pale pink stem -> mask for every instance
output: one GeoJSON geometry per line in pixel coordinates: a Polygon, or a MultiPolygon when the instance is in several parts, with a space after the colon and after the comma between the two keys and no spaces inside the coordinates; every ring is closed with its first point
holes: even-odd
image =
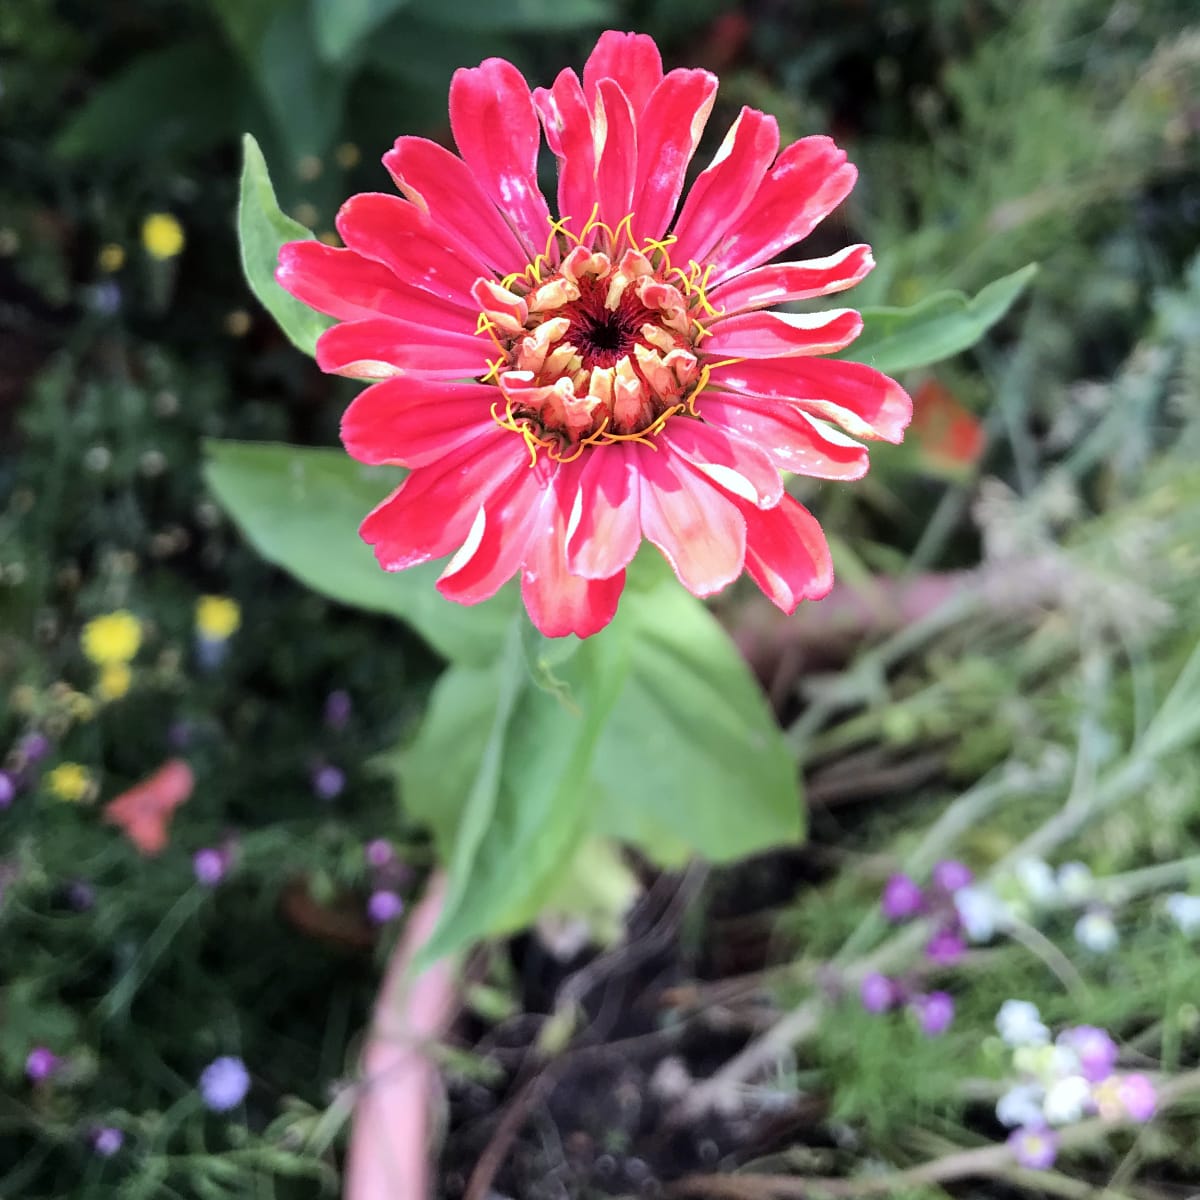
{"type": "Polygon", "coordinates": [[[446,1032],[459,1007],[455,961],[443,958],[414,977],[409,970],[415,955],[428,938],[442,909],[446,878],[438,871],[431,876],[423,898],[413,911],[392,954],[376,1005],[363,1056],[363,1075],[355,1105],[344,1192],[345,1200],[430,1200],[433,1174],[432,1113],[438,1082],[437,1066],[429,1051],[446,1032]]]}

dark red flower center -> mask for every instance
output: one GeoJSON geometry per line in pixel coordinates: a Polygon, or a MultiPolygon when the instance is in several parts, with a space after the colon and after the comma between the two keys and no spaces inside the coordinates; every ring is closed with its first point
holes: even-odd
{"type": "Polygon", "coordinates": [[[636,343],[647,344],[641,334],[642,324],[656,321],[657,315],[642,304],[631,289],[627,290],[615,310],[607,309],[605,302],[607,285],[589,279],[581,282],[581,297],[563,308],[558,314],[572,322],[564,340],[573,344],[581,356],[583,369],[612,367],[624,357],[631,354],[636,343]]]}

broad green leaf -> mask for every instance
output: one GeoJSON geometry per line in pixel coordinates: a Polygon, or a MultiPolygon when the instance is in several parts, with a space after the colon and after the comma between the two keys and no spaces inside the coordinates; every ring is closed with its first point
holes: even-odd
{"type": "Polygon", "coordinates": [[[238,228],[243,270],[251,289],[295,346],[311,356],[320,334],[333,323],[332,319],[316,312],[287,293],[274,279],[280,246],[288,242],[314,238],[309,230],[280,211],[261,150],[252,135],[246,133],[243,138],[244,158],[238,212],[238,228]]]}
{"type": "Polygon", "coordinates": [[[659,864],[676,865],[693,853],[720,862],[801,838],[804,817],[796,766],[758,684],[725,631],[701,603],[670,578],[648,592],[626,591],[619,614],[603,638],[619,631],[629,642],[630,670],[606,727],[594,760],[593,774],[604,795],[596,813],[595,831],[634,843],[659,864]]]}
{"type": "Polygon", "coordinates": [[[597,797],[588,777],[599,737],[620,691],[627,663],[617,646],[598,653],[587,646],[563,668],[575,705],[568,710],[551,694],[531,685],[518,635],[492,671],[451,670],[462,680],[443,687],[401,769],[409,808],[415,815],[436,808],[461,810],[450,858],[448,894],[444,914],[424,953],[429,960],[454,951],[483,936],[509,932],[529,923],[559,886],[589,828],[597,797]],[[477,764],[463,802],[465,770],[458,764],[445,771],[447,762],[465,758],[477,764]],[[491,712],[483,747],[476,731],[485,708],[491,712]],[[466,722],[454,702],[467,708],[472,716],[466,722]]]}
{"type": "Polygon", "coordinates": [[[1017,271],[990,283],[971,299],[961,292],[941,292],[907,308],[868,308],[862,310],[864,333],[840,356],[865,363],[889,375],[933,364],[968,349],[1004,316],[1032,279],[1039,267],[1031,263],[1017,271]]]}
{"type": "Polygon", "coordinates": [[[92,90],[84,104],[75,110],[53,142],[54,153],[69,159],[102,160],[107,164],[152,161],[166,154],[198,154],[236,135],[248,116],[248,92],[239,69],[230,67],[229,55],[215,40],[190,39],[164,49],[135,57],[131,64],[92,90]],[[212,103],[214,81],[221,89],[222,103],[212,103]]]}
{"type": "Polygon", "coordinates": [[[551,914],[580,918],[586,922],[593,940],[606,947],[618,942],[623,931],[625,916],[641,892],[639,881],[624,860],[620,847],[609,838],[591,837],[582,843],[552,893],[547,896],[541,915],[551,914]]]}
{"type": "Polygon", "coordinates": [[[209,441],[205,477],[212,491],[259,553],[323,595],[359,608],[399,618],[411,626],[450,661],[485,663],[493,659],[516,601],[511,588],[482,605],[464,607],[443,599],[434,586],[442,565],[430,563],[393,574],[383,571],[357,533],[360,522],[403,477],[397,469],[363,467],[339,450],[302,448],[278,444],[209,441]]]}
{"type": "Polygon", "coordinates": [[[317,49],[320,56],[326,63],[339,64],[345,60],[384,22],[409,4],[410,0],[310,0],[311,21],[317,49]]]}
{"type": "Polygon", "coordinates": [[[504,4],[491,0],[457,0],[451,5],[442,0],[417,0],[413,10],[429,21],[451,28],[469,31],[496,33],[533,31],[538,33],[604,26],[614,20],[614,6],[606,0],[505,0],[504,4]]]}

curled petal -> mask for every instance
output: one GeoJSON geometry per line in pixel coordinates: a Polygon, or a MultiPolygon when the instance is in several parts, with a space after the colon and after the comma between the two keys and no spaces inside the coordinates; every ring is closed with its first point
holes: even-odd
{"type": "Polygon", "coordinates": [[[746,570],[772,602],[786,613],[791,613],[802,600],[820,599],[829,593],[833,584],[833,570],[828,545],[819,523],[806,509],[791,497],[786,495],[777,507],[763,512],[744,507],[747,523],[746,570]]]}
{"type": "Polygon", "coordinates": [[[799,140],[783,150],[736,221],[706,257],[713,267],[710,283],[714,285],[764,263],[803,238],[848,195],[857,177],[857,169],[847,162],[845,153],[827,136],[815,136],[799,140]]]}
{"type": "Polygon", "coordinates": [[[633,112],[624,93],[612,80],[602,78],[597,86],[593,126],[595,150],[595,194],[599,204],[599,219],[614,229],[629,212],[638,165],[638,151],[633,112]]]}
{"type": "Polygon", "coordinates": [[[792,358],[748,360],[714,368],[711,376],[713,383],[721,389],[795,404],[814,415],[834,420],[852,436],[899,443],[912,416],[912,403],[907,393],[894,380],[863,364],[838,360],[796,357],[792,358]]]}
{"type": "Polygon", "coordinates": [[[673,218],[689,164],[701,137],[716,96],[717,78],[707,71],[679,69],[668,73],[650,96],[637,122],[638,172],[632,205],[634,216],[632,228],[637,238],[661,238],[673,218]]]}
{"type": "Polygon", "coordinates": [[[765,358],[827,354],[842,349],[856,338],[862,330],[862,319],[855,310],[843,309],[807,314],[764,312],[749,312],[725,318],[711,326],[712,334],[704,348],[707,353],[720,357],[765,358]]]}
{"type": "Polygon", "coordinates": [[[600,36],[584,67],[582,84],[589,99],[593,97],[600,80],[606,78],[614,80],[626,95],[636,116],[641,113],[649,97],[663,78],[662,60],[656,44],[648,35],[607,31],[600,36]]]}
{"type": "Polygon", "coordinates": [[[450,121],[455,140],[462,157],[494,204],[509,219],[530,257],[542,249],[550,229],[549,210],[538,186],[536,165],[540,141],[539,124],[528,84],[514,65],[500,58],[490,58],[477,68],[456,70],[450,88],[450,121]]]}
{"type": "Polygon", "coordinates": [[[454,238],[435,223],[416,205],[397,196],[380,193],[363,193],[350,198],[341,208],[335,222],[340,235],[350,249],[385,266],[401,281],[441,299],[451,301],[473,314],[477,311],[469,290],[477,277],[485,272],[484,265],[457,245],[454,238]]]}
{"type": "Polygon", "coordinates": [[[740,216],[752,199],[778,151],[779,133],[776,119],[757,110],[744,107],[715,154],[711,164],[698,177],[689,190],[673,232],[677,239],[671,250],[673,259],[682,266],[692,260],[702,261],[709,250],[740,216]]]}
{"type": "Polygon", "coordinates": [[[534,102],[541,117],[548,145],[558,160],[558,206],[560,216],[568,222],[568,228],[578,235],[590,216],[595,199],[594,173],[596,165],[591,113],[578,77],[573,71],[566,69],[560,73],[551,89],[535,89],[534,102]]]}
{"type": "Polygon", "coordinates": [[[869,245],[858,244],[825,258],[764,266],[735,277],[708,292],[708,300],[718,312],[727,315],[828,295],[852,287],[864,278],[875,265],[869,245]]]}
{"type": "Polygon", "coordinates": [[[416,468],[435,463],[449,451],[486,433],[494,424],[489,411],[495,400],[495,388],[481,384],[430,380],[404,376],[377,383],[360,393],[348,407],[341,421],[341,438],[349,455],[367,464],[393,463],[416,468]]]}
{"type": "Polygon", "coordinates": [[[486,500],[521,471],[528,471],[528,454],[522,441],[497,427],[473,441],[446,454],[436,465],[413,471],[395,492],[378,505],[362,522],[359,533],[365,542],[374,547],[376,557],[383,570],[397,571],[446,555],[465,540],[486,500]]]}
{"type": "Polygon", "coordinates": [[[336,324],[319,336],[316,349],[316,360],[322,371],[367,379],[387,378],[407,370],[428,378],[460,379],[483,375],[487,371],[486,357],[487,343],[473,333],[382,317],[336,324]]]}
{"type": "Polygon", "coordinates": [[[795,405],[727,392],[707,391],[698,399],[697,410],[705,420],[720,427],[736,431],[766,454],[778,470],[788,471],[816,478],[849,481],[865,476],[869,465],[867,448],[812,417],[795,405]]]}
{"type": "Polygon", "coordinates": [[[460,158],[436,143],[421,137],[399,137],[393,149],[383,156],[383,163],[406,198],[429,215],[477,258],[498,274],[503,275],[522,266],[523,250],[512,231],[489,201],[472,172],[460,158]]]}
{"type": "Polygon", "coordinates": [[[639,462],[634,446],[617,444],[584,457],[577,495],[568,523],[567,562],[569,571],[590,579],[604,579],[622,572],[635,555],[641,541],[639,510],[640,485],[639,462]]]}
{"type": "Polygon", "coordinates": [[[736,504],[717,486],[664,446],[658,449],[638,444],[635,449],[641,475],[640,512],[643,535],[661,550],[682,584],[700,598],[718,592],[741,574],[745,559],[746,521],[736,504]]]}

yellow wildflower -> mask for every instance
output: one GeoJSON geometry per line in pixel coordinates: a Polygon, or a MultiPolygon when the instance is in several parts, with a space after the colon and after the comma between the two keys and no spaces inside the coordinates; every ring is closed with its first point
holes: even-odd
{"type": "Polygon", "coordinates": [[[147,253],[157,260],[164,261],[176,257],[182,252],[185,244],[185,237],[182,225],[171,213],[151,213],[144,219],[142,227],[142,243],[147,253]]]}
{"type": "Polygon", "coordinates": [[[241,621],[240,605],[230,597],[211,595],[206,595],[199,598],[196,605],[195,618],[196,629],[201,638],[207,641],[225,641],[240,627],[241,621]]]}
{"type": "Polygon", "coordinates": [[[140,621],[128,610],[119,610],[92,619],[83,627],[81,642],[84,653],[89,660],[98,666],[127,663],[135,657],[141,645],[142,629],[140,621]]]}
{"type": "Polygon", "coordinates": [[[120,270],[125,261],[125,249],[118,243],[107,243],[100,250],[98,256],[98,264],[105,273],[114,273],[120,270]]]}
{"type": "Polygon", "coordinates": [[[130,667],[125,663],[111,663],[104,666],[99,675],[96,686],[96,692],[102,700],[111,701],[119,699],[126,695],[129,690],[132,679],[132,673],[130,667]]]}
{"type": "Polygon", "coordinates": [[[46,775],[46,783],[51,792],[60,799],[68,802],[77,803],[87,798],[92,789],[92,780],[89,772],[78,763],[63,762],[46,775]]]}
{"type": "Polygon", "coordinates": [[[95,702],[87,695],[72,690],[64,699],[64,703],[66,710],[72,719],[81,723],[89,721],[94,717],[96,710],[95,702]]]}

